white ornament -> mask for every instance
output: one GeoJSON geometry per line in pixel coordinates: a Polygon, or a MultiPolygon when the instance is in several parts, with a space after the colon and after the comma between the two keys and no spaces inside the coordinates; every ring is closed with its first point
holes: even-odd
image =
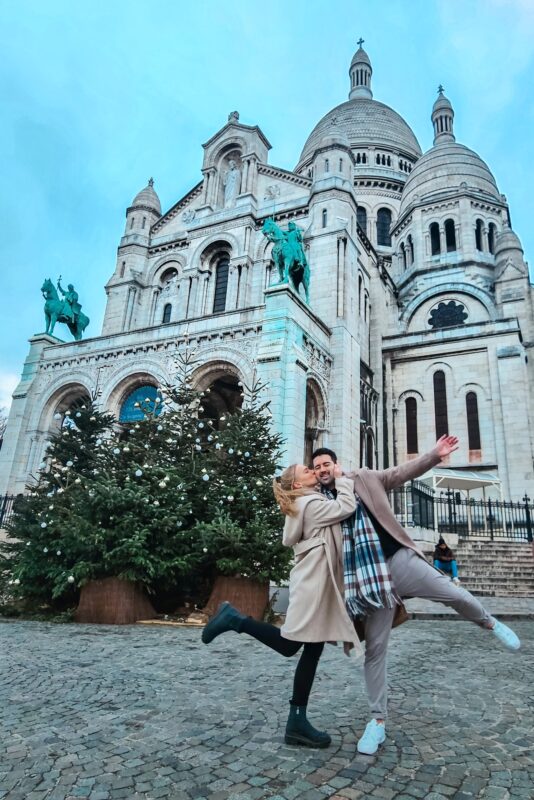
{"type": "Polygon", "coordinates": [[[158,432],[159,431],[163,430],[163,426],[162,425],[158,425],[157,428],[158,432]]]}
{"type": "Polygon", "coordinates": [[[141,477],[143,475],[143,471],[141,469],[137,469],[135,472],[135,476],[137,477],[141,477]]]}
{"type": "Polygon", "coordinates": [[[229,454],[233,454],[234,452],[233,448],[229,448],[228,451],[229,454]]]}
{"type": "Polygon", "coordinates": [[[234,500],[234,496],[230,495],[228,497],[227,495],[227,499],[230,503],[231,502],[234,500]]]}
{"type": "Polygon", "coordinates": [[[217,448],[215,449],[219,449],[217,450],[221,449],[222,445],[219,443],[217,443],[215,447],[217,448]]]}
{"type": "Polygon", "coordinates": [[[166,488],[166,484],[164,480],[160,481],[158,485],[159,485],[160,488],[166,488]]]}
{"type": "Polygon", "coordinates": [[[73,466],[73,462],[70,460],[66,462],[66,466],[68,467],[72,467],[73,466]]]}
{"type": "Polygon", "coordinates": [[[208,552],[208,548],[204,547],[203,550],[204,553],[207,553],[208,552]]]}
{"type": "Polygon", "coordinates": [[[61,550],[57,550],[56,553],[57,556],[60,556],[61,554],[61,550]]]}
{"type": "Polygon", "coordinates": [[[26,546],[30,546],[31,544],[32,543],[28,541],[26,544],[26,546]]]}
{"type": "Polygon", "coordinates": [[[204,429],[204,424],[203,422],[199,422],[198,427],[202,429],[203,427],[204,429]]]}
{"type": "Polygon", "coordinates": [[[47,523],[46,522],[42,522],[41,524],[41,528],[43,528],[43,529],[47,527],[47,523]]]}
{"type": "Polygon", "coordinates": [[[43,550],[44,553],[47,553],[48,552],[48,548],[46,547],[44,547],[43,550]]]}
{"type": "Polygon", "coordinates": [[[244,455],[245,455],[246,458],[249,458],[250,456],[250,454],[247,450],[244,455]]]}
{"type": "Polygon", "coordinates": [[[74,576],[70,575],[69,577],[68,575],[67,582],[71,584],[72,584],[76,581],[75,580],[74,576]]]}
{"type": "Polygon", "coordinates": [[[159,506],[160,504],[158,500],[155,500],[153,504],[155,506],[159,506]]]}
{"type": "Polygon", "coordinates": [[[20,585],[20,579],[17,578],[12,582],[16,585],[20,585]]]}
{"type": "Polygon", "coordinates": [[[119,449],[118,447],[113,449],[113,454],[117,455],[120,454],[120,447],[119,449]]]}
{"type": "Polygon", "coordinates": [[[79,412],[77,412],[75,416],[78,418],[80,418],[81,417],[81,413],[79,412]]]}
{"type": "Polygon", "coordinates": [[[203,475],[202,478],[205,481],[209,481],[209,476],[207,473],[203,475]]]}

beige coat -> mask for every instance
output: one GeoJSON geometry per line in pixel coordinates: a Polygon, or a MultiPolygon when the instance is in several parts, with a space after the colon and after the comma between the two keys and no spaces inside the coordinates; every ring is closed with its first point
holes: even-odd
{"type": "Polygon", "coordinates": [[[360,469],[346,475],[354,481],[354,490],[365,506],[391,536],[403,545],[412,549],[422,557],[425,557],[395,517],[387,495],[389,491],[403,484],[420,476],[439,463],[441,459],[434,448],[428,453],[398,466],[383,470],[360,469]]]}
{"type": "Polygon", "coordinates": [[[284,545],[293,547],[297,562],[290,573],[289,588],[289,604],[284,624],[280,630],[285,639],[304,642],[329,642],[340,641],[354,646],[358,655],[362,650],[359,640],[344,603],[343,548],[340,522],[352,514],[356,507],[353,481],[345,477],[336,479],[337,500],[330,500],[315,490],[295,500],[298,512],[295,517],[286,516],[283,538],[284,545]]]}

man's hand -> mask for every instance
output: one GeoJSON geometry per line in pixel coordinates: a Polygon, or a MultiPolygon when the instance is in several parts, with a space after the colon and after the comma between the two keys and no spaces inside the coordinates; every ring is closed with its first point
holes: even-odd
{"type": "Polygon", "coordinates": [[[454,436],[443,435],[436,443],[435,449],[440,458],[442,459],[446,457],[456,450],[458,449],[458,438],[454,436]]]}
{"type": "Polygon", "coordinates": [[[334,478],[338,478],[343,476],[343,470],[340,464],[336,463],[333,472],[334,478]]]}

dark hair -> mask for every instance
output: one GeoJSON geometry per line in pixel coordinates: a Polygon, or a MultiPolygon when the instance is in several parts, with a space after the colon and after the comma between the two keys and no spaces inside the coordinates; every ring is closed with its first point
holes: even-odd
{"type": "Polygon", "coordinates": [[[327,455],[331,458],[334,463],[337,463],[337,457],[336,453],[332,450],[328,448],[323,447],[315,450],[312,454],[312,463],[315,458],[322,455],[327,455]]]}

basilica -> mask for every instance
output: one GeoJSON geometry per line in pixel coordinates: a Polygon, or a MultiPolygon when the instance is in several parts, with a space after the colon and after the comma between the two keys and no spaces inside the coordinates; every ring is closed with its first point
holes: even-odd
{"type": "Polygon", "coordinates": [[[260,382],[275,427],[285,438],[286,463],[308,459],[316,446],[332,447],[345,467],[389,468],[428,450],[443,433],[457,434],[461,444],[448,466],[457,470],[497,473],[505,499],[517,499],[534,486],[534,296],[520,240],[511,227],[509,207],[486,163],[469,147],[455,140],[453,107],[441,87],[431,112],[435,144],[424,154],[412,129],[396,111],[373,97],[371,62],[361,43],[349,66],[348,99],[324,115],[305,140],[298,163],[291,171],[269,163],[270,143],[260,126],[242,124],[237,111],[203,146],[202,179],[164,212],[151,179],[127,207],[124,233],[118,247],[116,264],[106,286],[107,304],[101,335],[66,343],[48,333],[34,336],[13,402],[0,458],[0,493],[21,493],[39,468],[50,433],[61,424],[65,413],[91,395],[123,424],[136,419],[139,398],[155,398],[159,384],[173,380],[177,354],[189,350],[195,357],[193,384],[207,393],[203,413],[216,421],[242,403],[246,388],[260,382]],[[263,231],[267,220],[298,237],[309,268],[309,295],[281,279],[273,257],[274,242],[263,231]]]}

